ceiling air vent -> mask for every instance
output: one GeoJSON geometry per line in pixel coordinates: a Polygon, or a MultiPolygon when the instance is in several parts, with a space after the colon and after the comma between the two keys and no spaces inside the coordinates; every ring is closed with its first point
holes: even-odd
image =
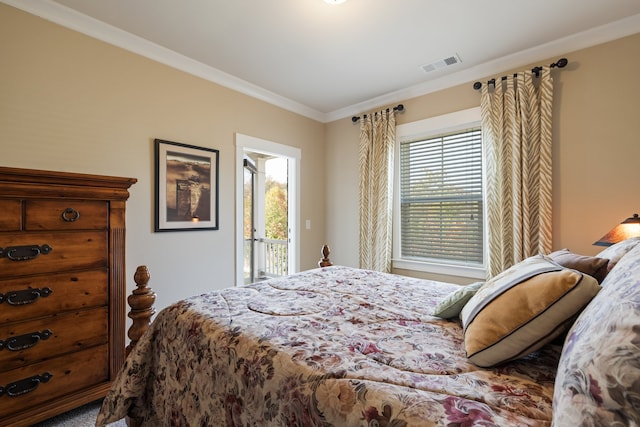
{"type": "Polygon", "coordinates": [[[421,66],[422,70],[427,73],[438,70],[445,67],[461,63],[461,61],[458,55],[455,54],[453,55],[421,66]]]}

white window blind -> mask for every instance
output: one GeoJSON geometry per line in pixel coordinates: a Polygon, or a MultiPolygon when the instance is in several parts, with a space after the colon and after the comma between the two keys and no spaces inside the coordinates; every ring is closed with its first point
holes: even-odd
{"type": "Polygon", "coordinates": [[[464,265],[483,266],[483,193],[481,129],[479,127],[424,139],[400,142],[400,205],[401,215],[400,234],[402,259],[428,260],[464,265]]]}

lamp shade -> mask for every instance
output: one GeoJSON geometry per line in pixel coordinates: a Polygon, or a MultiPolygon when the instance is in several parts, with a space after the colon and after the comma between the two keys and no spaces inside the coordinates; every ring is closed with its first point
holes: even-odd
{"type": "Polygon", "coordinates": [[[609,246],[631,237],[640,236],[640,218],[638,214],[634,214],[633,216],[628,218],[616,226],[606,234],[593,244],[599,246],[609,246]]]}

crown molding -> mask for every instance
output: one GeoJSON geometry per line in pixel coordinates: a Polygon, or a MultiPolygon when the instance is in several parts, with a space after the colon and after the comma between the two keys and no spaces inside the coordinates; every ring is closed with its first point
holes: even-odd
{"type": "Polygon", "coordinates": [[[1,2],[65,27],[209,81],[262,101],[317,121],[325,123],[361,114],[362,112],[399,102],[476,80],[480,77],[503,72],[526,64],[590,47],[640,32],[640,14],[635,15],[542,45],[453,73],[413,86],[389,93],[327,113],[321,112],[295,101],[272,92],[137,36],[85,15],[51,0],[0,0],[1,2]]]}
{"type": "MultiPolygon", "coordinates": [[[[640,13],[611,23],[568,36],[542,45],[462,70],[413,86],[385,94],[369,100],[340,109],[326,114],[326,123],[348,117],[361,115],[363,111],[368,111],[407,100],[451,87],[480,80],[485,76],[503,73],[508,70],[539,61],[558,56],[567,55],[573,52],[635,34],[640,32],[640,13]]],[[[572,58],[568,58],[570,63],[572,58]]]]}
{"type": "Polygon", "coordinates": [[[0,0],[1,2],[83,34],[124,49],[160,63],[204,79],[241,93],[323,123],[326,119],[326,114],[231,75],[215,68],[194,60],[164,47],[83,14],[50,0],[0,0]]]}

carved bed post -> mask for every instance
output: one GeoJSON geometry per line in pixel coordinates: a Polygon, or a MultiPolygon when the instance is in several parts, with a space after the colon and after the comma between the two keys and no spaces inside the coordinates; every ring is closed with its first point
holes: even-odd
{"type": "Polygon", "coordinates": [[[127,316],[133,320],[132,326],[128,330],[128,336],[130,340],[130,344],[126,348],[127,357],[131,351],[150,325],[150,319],[156,311],[153,307],[156,296],[152,289],[147,286],[150,279],[150,275],[146,266],[138,266],[134,275],[134,280],[137,286],[127,300],[131,309],[127,316]]]}
{"type": "Polygon", "coordinates": [[[334,265],[331,262],[329,258],[330,250],[327,244],[324,244],[321,251],[322,257],[322,259],[318,262],[318,266],[321,267],[326,267],[334,265]]]}

